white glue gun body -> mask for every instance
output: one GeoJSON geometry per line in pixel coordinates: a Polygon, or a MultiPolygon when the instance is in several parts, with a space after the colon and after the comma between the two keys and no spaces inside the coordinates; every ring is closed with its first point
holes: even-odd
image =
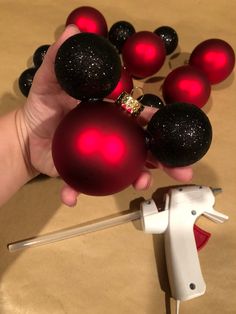
{"type": "Polygon", "coordinates": [[[215,197],[212,189],[205,186],[182,186],[184,187],[171,188],[166,195],[165,202],[165,207],[164,211],[158,211],[156,204],[153,200],[143,202],[141,206],[141,218],[144,232],[155,234],[165,233],[165,251],[168,274],[172,297],[177,300],[182,301],[189,300],[204,294],[206,289],[206,285],[203,278],[199,261],[197,249],[193,229],[193,227],[197,219],[202,215],[216,222],[223,223],[229,217],[213,209],[215,201],[215,197]]]}

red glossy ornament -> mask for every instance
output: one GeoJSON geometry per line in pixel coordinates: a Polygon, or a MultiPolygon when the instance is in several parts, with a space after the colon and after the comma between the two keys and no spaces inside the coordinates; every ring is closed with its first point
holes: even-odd
{"type": "Polygon", "coordinates": [[[200,108],[204,106],[207,102],[209,98],[211,90],[210,84],[206,76],[198,69],[190,65],[186,65],[177,68],[170,72],[164,81],[162,88],[163,97],[166,103],[168,104],[176,102],[183,102],[193,104],[200,108]]]}
{"type": "Polygon", "coordinates": [[[106,98],[116,100],[120,94],[124,91],[125,91],[128,93],[130,93],[132,90],[134,86],[133,85],[133,81],[131,76],[128,71],[124,68],[122,68],[121,75],[120,79],[117,85],[113,91],[107,96],[106,97],[106,98]]]}
{"type": "Polygon", "coordinates": [[[92,7],[87,6],[83,6],[78,8],[77,8],[71,12],[67,18],[66,22],[66,26],[70,24],[74,24],[78,27],[81,32],[87,32],[92,33],[106,37],[108,33],[108,29],[106,21],[104,17],[101,12],[96,9],[92,7]]]}
{"type": "Polygon", "coordinates": [[[209,39],[204,41],[197,45],[191,54],[190,59],[188,63],[202,70],[208,78],[211,84],[215,84],[219,83],[227,78],[231,73],[234,67],[235,63],[235,54],[232,48],[228,43],[223,40],[219,39],[209,39]]]}
{"type": "Polygon", "coordinates": [[[56,130],[53,140],[52,147],[52,154],[54,162],[59,174],[64,180],[68,184],[76,190],[89,195],[109,195],[120,191],[132,184],[138,176],[143,168],[145,163],[147,151],[145,140],[145,132],[138,124],[123,111],[113,103],[106,102],[101,100],[95,102],[83,101],[74,109],[68,113],[61,122],[56,130]]]}
{"type": "Polygon", "coordinates": [[[164,44],[161,38],[157,35],[151,32],[147,31],[142,31],[134,34],[127,39],[123,47],[122,52],[122,56],[124,64],[127,69],[133,77],[140,78],[144,78],[155,74],[162,66],[165,60],[166,52],[164,44]]]}

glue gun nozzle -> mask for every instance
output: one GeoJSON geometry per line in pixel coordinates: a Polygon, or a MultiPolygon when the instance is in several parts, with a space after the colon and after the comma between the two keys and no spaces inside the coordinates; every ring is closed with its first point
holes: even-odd
{"type": "Polygon", "coordinates": [[[220,193],[223,192],[222,188],[212,188],[211,186],[211,189],[215,196],[216,195],[220,193]]]}

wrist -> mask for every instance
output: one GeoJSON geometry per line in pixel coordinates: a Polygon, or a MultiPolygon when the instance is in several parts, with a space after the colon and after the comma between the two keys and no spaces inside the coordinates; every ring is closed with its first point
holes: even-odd
{"type": "Polygon", "coordinates": [[[28,181],[32,179],[38,175],[40,173],[33,166],[31,162],[30,141],[30,131],[25,122],[24,109],[19,108],[15,112],[15,121],[16,133],[19,146],[20,152],[22,156],[22,160],[24,164],[26,173],[27,173],[28,181]]]}
{"type": "Polygon", "coordinates": [[[26,183],[36,176],[37,174],[31,166],[29,157],[27,153],[27,133],[22,123],[19,112],[17,110],[9,113],[5,115],[0,117],[0,161],[1,159],[0,168],[0,174],[1,172],[0,181],[1,185],[0,194],[0,206],[4,204],[13,195],[26,183]]]}

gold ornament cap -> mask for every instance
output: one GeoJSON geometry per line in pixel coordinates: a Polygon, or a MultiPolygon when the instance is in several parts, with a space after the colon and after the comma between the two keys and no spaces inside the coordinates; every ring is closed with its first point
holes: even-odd
{"type": "Polygon", "coordinates": [[[141,104],[138,100],[133,97],[133,90],[132,89],[131,94],[130,94],[126,92],[125,91],[120,94],[116,100],[115,103],[118,105],[129,114],[132,116],[136,117],[140,115],[140,114],[144,109],[144,105],[141,104]]]}

